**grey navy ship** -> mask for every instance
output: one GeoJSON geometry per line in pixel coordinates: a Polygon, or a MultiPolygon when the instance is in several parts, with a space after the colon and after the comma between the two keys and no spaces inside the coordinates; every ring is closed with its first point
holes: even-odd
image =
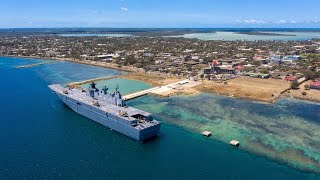
{"type": "Polygon", "coordinates": [[[91,82],[88,89],[67,88],[58,84],[50,85],[49,88],[69,107],[74,111],[88,118],[109,128],[125,135],[138,141],[144,141],[153,137],[157,136],[159,132],[161,123],[153,119],[152,114],[126,105],[119,90],[117,84],[116,91],[112,93],[108,93],[108,89],[105,85],[100,91],[96,86],[95,82],[91,82]]]}

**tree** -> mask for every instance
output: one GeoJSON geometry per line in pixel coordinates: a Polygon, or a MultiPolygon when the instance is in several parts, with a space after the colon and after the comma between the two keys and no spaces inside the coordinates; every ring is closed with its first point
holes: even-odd
{"type": "Polygon", "coordinates": [[[310,85],[306,84],[304,86],[305,90],[309,90],[310,89],[310,85]]]}
{"type": "Polygon", "coordinates": [[[292,81],[290,87],[291,85],[291,89],[298,89],[299,88],[299,84],[297,80],[298,79],[296,79],[292,81]]]}
{"type": "Polygon", "coordinates": [[[200,74],[200,78],[202,79],[202,82],[204,78],[204,74],[200,74]]]}
{"type": "Polygon", "coordinates": [[[187,70],[190,71],[192,70],[192,66],[188,64],[185,66],[187,66],[187,70]]]}
{"type": "Polygon", "coordinates": [[[261,62],[259,61],[255,61],[254,60],[253,65],[257,66],[261,66],[261,62]]]}
{"type": "Polygon", "coordinates": [[[269,71],[267,69],[263,69],[259,72],[265,74],[269,74],[269,71]]]}
{"type": "Polygon", "coordinates": [[[130,56],[126,56],[125,59],[125,64],[128,65],[132,65],[136,63],[137,63],[137,59],[132,55],[128,55],[130,56]]]}
{"type": "Polygon", "coordinates": [[[307,80],[313,80],[317,78],[317,73],[315,71],[307,70],[304,74],[307,80]]]}

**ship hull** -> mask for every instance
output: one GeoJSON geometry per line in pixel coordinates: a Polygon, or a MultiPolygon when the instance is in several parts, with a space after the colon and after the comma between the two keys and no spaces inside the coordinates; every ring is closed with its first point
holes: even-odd
{"type": "Polygon", "coordinates": [[[160,124],[151,127],[146,129],[140,130],[137,129],[132,127],[125,123],[121,120],[121,117],[110,114],[106,116],[106,114],[97,108],[93,106],[85,104],[80,103],[73,99],[63,94],[55,92],[55,94],[59,97],[62,102],[74,111],[79,114],[100,124],[106,127],[116,131],[133,139],[142,142],[157,136],[159,133],[160,128],[160,124]]]}

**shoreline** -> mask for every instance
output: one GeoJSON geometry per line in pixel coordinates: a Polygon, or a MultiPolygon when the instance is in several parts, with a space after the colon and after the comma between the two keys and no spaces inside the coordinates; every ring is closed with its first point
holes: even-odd
{"type": "Polygon", "coordinates": [[[62,61],[71,62],[75,63],[88,65],[100,67],[112,69],[119,70],[127,72],[134,72],[134,70],[118,67],[109,63],[107,63],[101,64],[103,63],[97,64],[99,62],[94,63],[90,63],[95,61],[85,60],[81,61],[76,59],[68,58],[50,58],[46,57],[28,56],[1,56],[0,54],[0,57],[16,58],[31,59],[47,60],[56,61],[62,61]]]}
{"type": "MultiPolygon", "coordinates": [[[[123,67],[119,67],[115,64],[98,62],[87,60],[80,60],[68,58],[45,58],[34,56],[0,56],[1,57],[17,58],[32,59],[49,60],[56,61],[63,61],[94,66],[99,67],[113,69],[123,71],[128,73],[113,77],[103,78],[105,77],[96,78],[79,82],[73,82],[66,84],[71,87],[76,86],[80,83],[95,80],[103,80],[117,78],[121,78],[125,79],[138,81],[146,83],[152,86],[161,86],[180,81],[182,79],[172,75],[166,75],[154,72],[146,73],[134,67],[125,66],[123,67]]],[[[294,95],[288,92],[291,88],[286,88],[277,93],[276,95],[268,98],[259,96],[259,95],[252,96],[253,92],[250,95],[245,92],[242,94],[238,92],[242,90],[249,91],[245,88],[235,88],[235,90],[229,90],[224,88],[217,90],[213,89],[218,86],[213,86],[216,82],[208,82],[213,85],[210,87],[206,87],[209,83],[199,80],[201,84],[195,87],[189,89],[176,92],[167,95],[162,97],[168,97],[176,95],[192,95],[200,93],[206,93],[218,95],[227,97],[259,102],[260,103],[266,103],[271,104],[276,102],[284,98],[292,98],[311,102],[320,103],[320,98],[318,99],[307,96],[302,96],[294,95]]],[[[230,85],[224,86],[226,87],[230,85]]]]}

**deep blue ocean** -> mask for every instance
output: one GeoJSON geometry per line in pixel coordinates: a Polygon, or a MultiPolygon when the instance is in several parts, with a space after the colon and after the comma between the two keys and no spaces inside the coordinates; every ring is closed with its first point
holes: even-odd
{"type": "MultiPolygon", "coordinates": [[[[222,141],[203,137],[197,132],[191,130],[185,126],[181,126],[166,119],[159,113],[154,113],[156,119],[162,121],[161,134],[157,139],[146,143],[139,143],[77,114],[65,106],[47,87],[51,83],[65,83],[98,77],[118,75],[122,72],[112,70],[65,62],[56,62],[30,68],[18,69],[13,66],[36,63],[42,60],[36,60],[0,57],[0,98],[1,102],[0,117],[0,179],[141,179],[269,179],[320,179],[319,175],[307,171],[303,171],[281,162],[262,155],[257,155],[241,148],[234,148],[222,141]]],[[[136,99],[128,104],[138,107],[144,102],[149,100],[166,101],[148,96],[136,99]]],[[[313,108],[313,112],[318,112],[319,105],[300,102],[302,107],[313,108]]],[[[299,111],[297,116],[301,117],[308,116],[308,112],[299,111]]],[[[179,100],[170,99],[171,105],[179,105],[179,100]]],[[[295,110],[299,110],[295,102],[291,102],[291,106],[295,106],[295,110]]],[[[237,100],[239,104],[247,101],[237,100]]],[[[263,112],[259,107],[258,115],[263,112]]],[[[220,100],[225,97],[218,97],[221,102],[227,102],[220,100]]],[[[119,88],[131,88],[123,86],[119,88]]],[[[310,118],[319,117],[317,115],[310,118]]]]}

